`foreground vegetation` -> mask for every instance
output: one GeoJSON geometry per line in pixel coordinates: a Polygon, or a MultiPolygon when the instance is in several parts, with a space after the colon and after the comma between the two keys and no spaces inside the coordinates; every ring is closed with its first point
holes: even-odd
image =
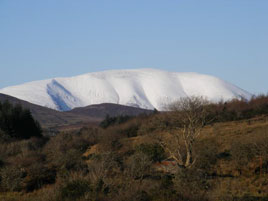
{"type": "Polygon", "coordinates": [[[45,137],[35,136],[29,139],[11,136],[5,131],[1,129],[0,152],[0,200],[9,201],[59,201],[63,200],[98,201],[194,201],[239,201],[268,200],[268,96],[260,96],[249,102],[235,101],[209,106],[205,121],[199,124],[201,133],[191,141],[191,157],[189,166],[179,164],[172,156],[172,150],[179,151],[183,162],[187,159],[187,147],[182,139],[175,140],[177,134],[182,133],[186,122],[180,127],[182,116],[176,112],[161,113],[133,118],[122,117],[118,120],[106,118],[101,127],[86,127],[77,131],[61,133],[54,137],[45,137]],[[163,146],[164,142],[169,147],[163,146]]]}

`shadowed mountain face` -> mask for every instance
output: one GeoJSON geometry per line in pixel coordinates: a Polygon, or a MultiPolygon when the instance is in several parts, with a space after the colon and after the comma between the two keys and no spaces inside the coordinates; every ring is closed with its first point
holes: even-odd
{"type": "Polygon", "coordinates": [[[106,115],[112,116],[125,115],[134,116],[145,113],[148,114],[152,112],[151,110],[147,110],[143,109],[126,106],[119,105],[115,104],[109,104],[91,105],[86,107],[76,108],[70,111],[66,112],[62,112],[51,109],[30,103],[4,94],[0,94],[0,102],[4,102],[6,100],[13,104],[21,104],[25,108],[29,109],[36,120],[40,123],[43,128],[54,128],[67,126],[74,125],[78,125],[77,128],[81,127],[87,124],[94,124],[96,125],[105,118],[106,115]]]}
{"type": "Polygon", "coordinates": [[[47,85],[47,92],[49,96],[50,96],[54,103],[57,107],[56,109],[60,111],[70,111],[72,108],[68,106],[68,102],[70,101],[73,102],[77,102],[80,104],[81,104],[79,99],[74,96],[58,82],[57,81],[53,79],[51,83],[47,85]]]}

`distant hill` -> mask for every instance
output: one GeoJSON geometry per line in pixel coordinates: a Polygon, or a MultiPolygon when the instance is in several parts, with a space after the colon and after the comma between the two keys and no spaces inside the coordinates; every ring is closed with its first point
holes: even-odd
{"type": "Polygon", "coordinates": [[[80,115],[79,114],[65,113],[51,109],[37,105],[9,96],[4,94],[0,94],[0,101],[3,102],[6,100],[13,104],[20,104],[25,108],[29,109],[36,120],[38,120],[43,128],[48,128],[65,125],[86,122],[95,122],[99,121],[99,119],[95,119],[93,118],[80,115]]]}
{"type": "Polygon", "coordinates": [[[125,106],[114,104],[107,104],[91,105],[86,107],[76,108],[70,111],[66,112],[62,112],[51,109],[30,103],[4,94],[0,94],[0,102],[4,102],[6,100],[13,104],[21,104],[25,108],[29,109],[36,120],[38,120],[43,128],[49,128],[68,127],[72,125],[76,125],[76,129],[77,128],[81,127],[86,124],[97,124],[104,119],[106,115],[112,116],[125,115],[134,116],[145,113],[148,114],[152,112],[151,110],[147,110],[133,107],[125,106]]]}
{"type": "Polygon", "coordinates": [[[76,114],[93,117],[102,119],[106,117],[106,115],[109,115],[111,117],[118,116],[122,115],[135,116],[142,114],[148,114],[152,113],[152,110],[148,110],[140,108],[133,107],[116,104],[108,103],[104,103],[102,104],[90,105],[85,107],[75,108],[72,110],[64,113],[76,114]]]}

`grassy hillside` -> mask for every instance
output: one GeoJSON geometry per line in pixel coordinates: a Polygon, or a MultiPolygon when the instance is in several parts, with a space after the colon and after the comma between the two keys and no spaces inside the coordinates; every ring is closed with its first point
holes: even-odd
{"type": "MultiPolygon", "coordinates": [[[[235,107],[234,111],[230,109],[232,105],[226,106],[226,110],[232,114],[220,112],[214,109],[218,114],[214,121],[205,126],[193,145],[193,153],[196,159],[192,166],[186,168],[177,165],[168,149],[161,146],[161,138],[170,144],[174,144],[173,148],[183,147],[182,141],[177,144],[173,134],[182,131],[176,127],[174,116],[169,113],[157,113],[152,115],[133,118],[121,124],[112,125],[104,129],[100,127],[86,127],[76,131],[63,132],[54,137],[23,140],[0,141],[0,200],[9,201],[58,201],[62,200],[99,201],[228,201],[268,201],[268,115],[263,112],[256,114],[256,108],[266,108],[267,102],[241,110],[235,107]],[[232,121],[227,120],[250,109],[250,118],[243,117],[232,121]]],[[[186,151],[182,149],[182,158],[186,157],[186,151]]]]}

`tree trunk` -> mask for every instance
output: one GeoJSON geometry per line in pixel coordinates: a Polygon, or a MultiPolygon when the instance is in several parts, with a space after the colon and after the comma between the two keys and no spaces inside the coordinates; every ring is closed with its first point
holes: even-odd
{"type": "Polygon", "coordinates": [[[185,139],[186,154],[186,156],[185,167],[189,167],[191,165],[192,159],[192,151],[190,146],[186,140],[185,139]]]}

